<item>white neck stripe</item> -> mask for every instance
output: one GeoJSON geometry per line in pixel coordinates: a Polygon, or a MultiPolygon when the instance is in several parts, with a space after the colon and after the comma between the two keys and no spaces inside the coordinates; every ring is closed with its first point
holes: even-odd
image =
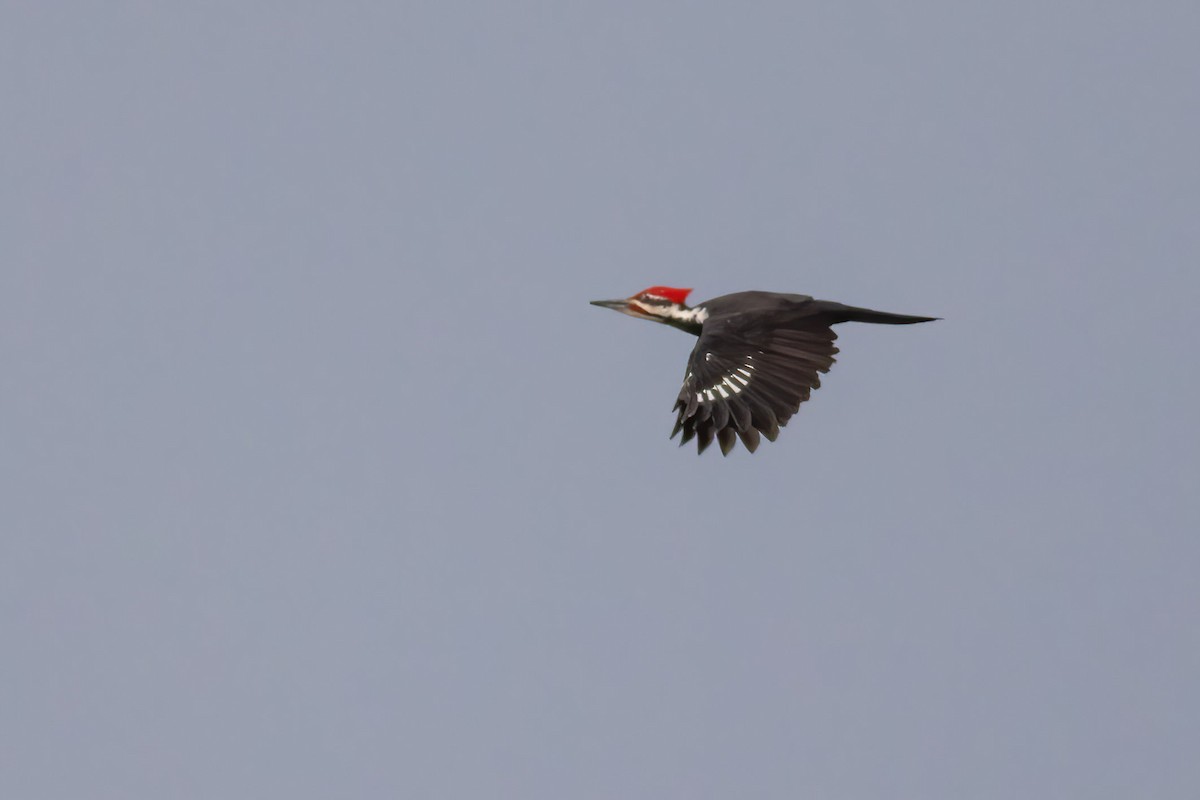
{"type": "Polygon", "coordinates": [[[667,305],[649,304],[634,300],[635,304],[646,313],[653,316],[689,323],[702,324],[708,317],[707,309],[702,306],[687,308],[674,304],[667,305]]]}

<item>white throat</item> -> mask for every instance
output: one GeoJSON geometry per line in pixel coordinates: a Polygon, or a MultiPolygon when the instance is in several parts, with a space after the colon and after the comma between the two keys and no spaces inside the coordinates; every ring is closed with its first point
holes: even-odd
{"type": "Polygon", "coordinates": [[[683,308],[672,306],[668,311],[668,315],[673,319],[690,323],[701,324],[708,318],[708,311],[703,306],[699,306],[691,308],[683,308]]]}
{"type": "Polygon", "coordinates": [[[676,305],[649,305],[634,299],[633,304],[648,316],[658,319],[667,320],[690,324],[701,324],[708,318],[708,310],[702,306],[687,308],[676,305]]]}

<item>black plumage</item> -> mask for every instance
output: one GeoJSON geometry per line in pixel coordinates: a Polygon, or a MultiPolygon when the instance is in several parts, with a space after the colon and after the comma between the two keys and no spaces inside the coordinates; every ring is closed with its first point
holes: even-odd
{"type": "Polygon", "coordinates": [[[762,436],[773,442],[781,429],[820,385],[820,375],[830,370],[838,352],[832,325],[852,321],[886,324],[908,324],[931,321],[937,318],[887,313],[819,300],[803,295],[751,291],[720,296],[691,308],[682,303],[689,290],[654,287],[625,300],[594,302],[628,314],[668,324],[699,336],[688,361],[683,384],[673,409],[678,415],[670,437],[682,434],[680,445],[695,439],[700,453],[715,441],[726,455],[740,439],[748,451],[755,452],[762,436]]]}

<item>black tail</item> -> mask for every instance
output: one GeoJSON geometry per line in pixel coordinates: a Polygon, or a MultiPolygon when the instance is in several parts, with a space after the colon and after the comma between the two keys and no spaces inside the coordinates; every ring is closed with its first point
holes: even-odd
{"type": "Polygon", "coordinates": [[[824,302],[821,311],[831,317],[831,324],[835,324],[848,321],[881,324],[890,324],[895,325],[920,323],[938,320],[942,318],[899,314],[849,306],[838,303],[824,302]]]}

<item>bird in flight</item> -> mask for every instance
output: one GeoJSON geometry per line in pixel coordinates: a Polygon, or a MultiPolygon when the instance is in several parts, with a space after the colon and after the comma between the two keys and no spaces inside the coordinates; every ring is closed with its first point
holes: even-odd
{"type": "Polygon", "coordinates": [[[819,373],[828,372],[838,351],[832,325],[849,321],[883,324],[910,324],[932,321],[940,318],[889,313],[813,299],[805,295],[750,291],[727,294],[689,308],[685,302],[691,290],[656,285],[625,299],[591,301],[595,305],[675,327],[699,337],[687,363],[683,385],[674,407],[677,417],[670,439],[682,432],[681,446],[695,437],[700,454],[716,439],[723,454],[728,454],[739,438],[750,453],[757,449],[762,435],[771,441],[820,384],[819,373]]]}

